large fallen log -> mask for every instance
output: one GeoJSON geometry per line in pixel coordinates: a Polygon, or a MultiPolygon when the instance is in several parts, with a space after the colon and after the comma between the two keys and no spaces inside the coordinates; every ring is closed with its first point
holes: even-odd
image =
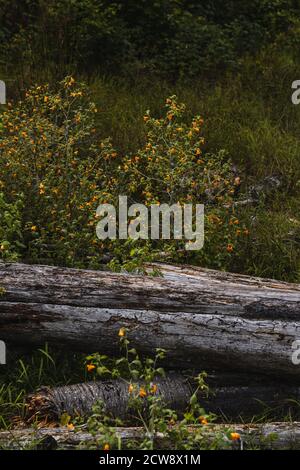
{"type": "MultiPolygon", "coordinates": [[[[58,421],[60,417],[64,412],[72,417],[77,416],[87,416],[92,414],[93,406],[100,402],[103,404],[105,414],[112,417],[121,419],[130,418],[131,414],[130,405],[130,399],[132,395],[129,391],[129,383],[121,379],[96,381],[52,388],[48,387],[42,387],[35,393],[28,395],[26,402],[26,418],[28,422],[45,421],[49,422],[58,421]]],[[[156,377],[155,384],[157,388],[156,395],[162,398],[163,402],[175,410],[185,410],[192,394],[193,386],[188,380],[181,376],[176,374],[172,374],[167,377],[156,377]]],[[[134,384],[135,394],[138,394],[139,388],[144,385],[140,381],[134,384]]]]}
{"type": "Polygon", "coordinates": [[[164,277],[133,275],[96,271],[69,269],[55,267],[0,263],[0,285],[3,293],[0,297],[0,339],[12,344],[42,345],[46,342],[88,352],[97,351],[115,354],[119,352],[118,331],[121,327],[127,327],[132,345],[144,354],[152,353],[156,347],[168,349],[168,365],[176,367],[217,368],[224,367],[239,370],[261,372],[265,374],[284,375],[300,379],[300,368],[292,363],[292,346],[294,341],[300,338],[300,285],[219,272],[198,268],[161,265],[155,267],[162,271],[164,277]]]}
{"type": "MultiPolygon", "coordinates": [[[[127,381],[120,379],[113,380],[97,381],[51,388],[43,387],[28,396],[26,400],[26,422],[60,422],[60,417],[65,413],[72,417],[79,416],[87,417],[92,414],[94,405],[101,402],[106,415],[125,420],[127,424],[134,421],[136,414],[130,407],[130,400],[132,395],[129,391],[129,385],[127,381]]],[[[227,420],[248,419],[256,415],[270,412],[273,418],[290,415],[295,419],[300,419],[299,401],[300,397],[300,387],[275,383],[253,383],[246,385],[216,385],[214,377],[208,377],[208,382],[211,386],[209,393],[198,390],[198,400],[208,413],[213,413],[219,416],[226,416],[227,420]]],[[[159,377],[155,378],[156,394],[168,408],[172,409],[181,415],[188,407],[190,398],[197,388],[194,380],[178,374],[170,374],[163,378],[159,377]]],[[[143,386],[143,382],[139,382],[134,385],[134,395],[138,394],[139,388],[143,386]]]]}
{"type": "MultiPolygon", "coordinates": [[[[203,437],[203,442],[196,440],[194,449],[200,449],[207,448],[208,445],[216,441],[217,435],[218,449],[246,449],[291,450],[300,449],[300,422],[295,422],[291,423],[287,422],[282,423],[260,424],[209,425],[205,426],[203,437]],[[230,435],[231,431],[240,434],[240,439],[237,441],[230,441],[230,435]],[[220,440],[220,433],[224,433],[224,439],[220,440]]],[[[63,449],[67,450],[74,449],[97,449],[99,452],[99,444],[102,440],[103,447],[103,436],[98,433],[92,435],[87,430],[71,431],[64,427],[59,428],[23,429],[0,432],[0,445],[1,449],[7,449],[11,450],[16,449],[22,450],[27,449],[63,449]]],[[[126,449],[128,442],[140,443],[145,437],[145,432],[144,428],[134,427],[132,428],[115,428],[114,430],[122,449],[126,449]]],[[[155,433],[153,437],[155,449],[172,449],[172,443],[168,437],[161,433],[155,433]]],[[[192,434],[199,431],[199,427],[188,427],[189,432],[192,434]]]]}

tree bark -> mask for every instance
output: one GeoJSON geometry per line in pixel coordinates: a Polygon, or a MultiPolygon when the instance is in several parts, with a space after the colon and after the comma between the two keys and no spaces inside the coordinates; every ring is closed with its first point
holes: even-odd
{"type": "MultiPolygon", "coordinates": [[[[224,435],[232,432],[239,433],[242,438],[238,441],[232,441],[224,439],[224,443],[219,445],[218,449],[241,449],[251,449],[286,450],[295,450],[300,448],[300,423],[296,422],[290,423],[286,422],[280,423],[260,424],[227,424],[209,425],[205,426],[205,439],[206,445],[213,442],[217,433],[224,433],[224,435]]],[[[83,428],[77,432],[68,430],[65,426],[60,428],[22,429],[0,432],[0,448],[9,450],[18,449],[24,450],[25,449],[65,449],[63,450],[93,448],[99,450],[99,440],[101,443],[101,434],[92,435],[83,428]]],[[[123,428],[115,428],[116,435],[120,438],[122,445],[122,449],[126,448],[126,444],[130,441],[141,442],[145,435],[145,430],[139,427],[123,428]]],[[[155,449],[172,449],[172,444],[166,436],[160,433],[154,435],[155,449]]],[[[190,433],[195,433],[199,427],[191,426],[188,429],[190,433]]],[[[195,444],[195,449],[199,451],[199,444],[195,444]]],[[[200,446],[200,450],[204,447],[200,446]]]]}
{"type": "MultiPolygon", "coordinates": [[[[36,392],[28,396],[26,402],[26,422],[59,422],[61,414],[66,413],[72,417],[80,415],[86,417],[92,414],[93,406],[98,402],[102,402],[105,414],[125,420],[127,425],[132,419],[134,413],[129,406],[130,395],[129,390],[129,384],[122,379],[113,380],[97,381],[51,388],[43,387],[36,392]]],[[[273,419],[289,415],[296,419],[300,419],[299,403],[300,399],[300,387],[275,383],[263,383],[253,382],[249,384],[242,383],[238,384],[238,378],[234,377],[236,383],[220,385],[223,379],[209,376],[207,382],[210,386],[209,394],[199,391],[198,396],[199,403],[205,408],[206,412],[226,416],[227,420],[249,419],[256,415],[271,412],[273,419]]],[[[173,409],[181,415],[187,408],[192,394],[196,389],[195,381],[182,375],[176,374],[170,374],[163,378],[159,377],[155,378],[154,382],[157,386],[156,394],[162,398],[162,402],[169,408],[173,409]]],[[[135,394],[144,383],[138,381],[135,388],[135,394]]]]}
{"type": "MultiPolygon", "coordinates": [[[[85,416],[92,414],[92,408],[98,402],[102,402],[104,406],[104,411],[106,415],[122,419],[131,417],[131,411],[129,407],[130,396],[129,389],[129,383],[121,379],[112,380],[98,381],[63,386],[53,388],[47,387],[43,387],[35,393],[28,396],[26,405],[28,421],[47,420],[51,422],[59,420],[59,417],[65,412],[72,417],[80,415],[85,416]]],[[[184,377],[176,374],[172,374],[166,377],[158,377],[154,380],[157,387],[157,391],[156,395],[161,397],[164,402],[175,410],[184,410],[186,407],[192,394],[192,384],[184,377]]],[[[135,394],[137,394],[143,383],[139,380],[135,385],[135,394]]]]}
{"type": "Polygon", "coordinates": [[[68,269],[56,267],[0,263],[0,285],[5,292],[0,297],[0,339],[12,344],[39,346],[47,342],[87,352],[99,351],[103,353],[114,354],[119,353],[118,332],[121,327],[126,327],[133,347],[146,354],[153,354],[155,348],[167,349],[168,366],[173,367],[194,367],[198,369],[221,368],[290,377],[294,380],[300,379],[300,367],[292,363],[292,346],[294,341],[300,338],[300,285],[184,266],[152,265],[149,269],[161,269],[162,277],[121,274],[108,272],[68,269]]]}

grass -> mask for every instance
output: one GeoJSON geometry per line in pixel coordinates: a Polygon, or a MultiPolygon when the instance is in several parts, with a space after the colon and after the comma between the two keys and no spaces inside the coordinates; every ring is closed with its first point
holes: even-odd
{"type": "Polygon", "coordinates": [[[83,363],[84,356],[77,354],[71,354],[64,351],[49,351],[47,344],[46,346],[31,353],[13,353],[8,356],[7,365],[2,365],[0,371],[0,429],[10,429],[14,424],[14,419],[19,417],[22,418],[24,410],[24,399],[27,394],[37,389],[41,386],[56,386],[79,382],[86,379],[83,363]]]}

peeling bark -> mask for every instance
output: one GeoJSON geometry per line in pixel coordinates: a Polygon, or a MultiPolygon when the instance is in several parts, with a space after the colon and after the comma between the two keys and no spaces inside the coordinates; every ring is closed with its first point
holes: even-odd
{"type": "Polygon", "coordinates": [[[39,346],[47,342],[87,352],[99,351],[103,353],[114,354],[119,353],[118,334],[119,327],[128,327],[130,341],[141,353],[152,354],[156,347],[168,350],[168,366],[173,367],[207,369],[224,367],[234,370],[258,372],[300,379],[300,366],[294,366],[291,359],[293,342],[300,337],[300,285],[219,272],[198,268],[154,265],[162,271],[163,277],[131,275],[106,272],[70,269],[55,267],[0,263],[0,286],[6,290],[0,298],[0,339],[12,344],[39,346]]]}

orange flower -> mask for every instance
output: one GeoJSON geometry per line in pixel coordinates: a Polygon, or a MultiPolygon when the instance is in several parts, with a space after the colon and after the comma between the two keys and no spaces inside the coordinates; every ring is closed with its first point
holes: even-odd
{"type": "Polygon", "coordinates": [[[108,451],[110,450],[110,446],[107,442],[103,447],[103,450],[108,451]]]}
{"type": "Polygon", "coordinates": [[[200,416],[199,419],[201,424],[203,425],[207,425],[208,423],[207,419],[203,416],[200,416]]]}
{"type": "Polygon", "coordinates": [[[36,232],[37,230],[37,226],[33,225],[32,227],[31,225],[31,230],[32,232],[36,232]]]}
{"type": "Polygon", "coordinates": [[[120,337],[124,337],[126,334],[126,330],[123,326],[122,329],[121,327],[118,333],[119,338],[120,337]]]}
{"type": "Polygon", "coordinates": [[[134,388],[132,384],[130,384],[128,389],[129,393],[132,393],[134,390],[134,388]]]}
{"type": "Polygon", "coordinates": [[[228,244],[227,247],[227,251],[228,253],[232,253],[234,250],[234,248],[232,244],[228,244]]]}
{"type": "Polygon", "coordinates": [[[142,398],[146,397],[147,395],[147,394],[146,390],[142,387],[139,392],[139,396],[142,398]]]}
{"type": "Polygon", "coordinates": [[[95,365],[91,364],[87,364],[86,367],[88,372],[92,372],[96,367],[95,365]]]}
{"type": "Polygon", "coordinates": [[[68,423],[70,424],[67,424],[67,429],[71,431],[75,429],[74,425],[72,423],[68,423]]]}
{"type": "Polygon", "coordinates": [[[155,394],[156,393],[158,388],[156,384],[153,384],[151,388],[151,393],[155,394]]]}
{"type": "Polygon", "coordinates": [[[230,436],[233,441],[241,440],[240,439],[241,437],[239,433],[235,432],[233,433],[231,433],[230,436]]]}

